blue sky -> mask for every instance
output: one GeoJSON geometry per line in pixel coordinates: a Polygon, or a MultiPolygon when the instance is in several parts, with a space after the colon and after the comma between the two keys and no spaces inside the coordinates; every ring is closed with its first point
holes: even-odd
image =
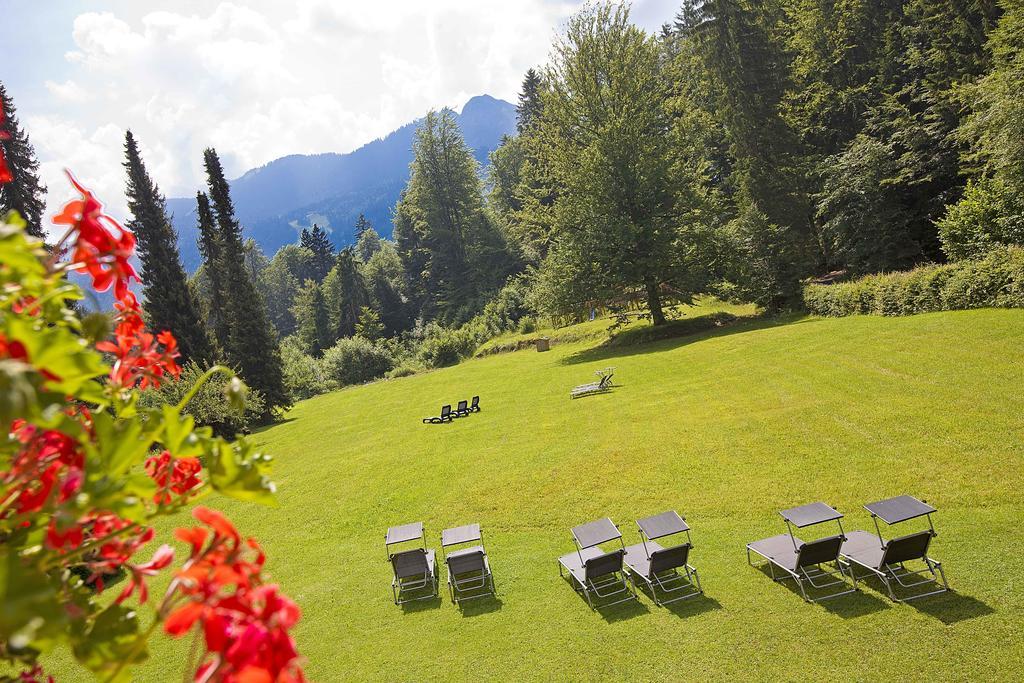
{"type": "MultiPolygon", "coordinates": [[[[122,151],[124,129],[134,130],[151,171],[168,197],[192,194],[201,182],[201,150],[215,145],[233,177],[285,154],[351,150],[441,106],[460,107],[470,96],[485,93],[513,101],[526,68],[544,64],[557,29],[582,3],[575,0],[379,0],[372,2],[248,0],[0,0],[0,14],[5,25],[0,50],[0,75],[37,150],[52,208],[69,196],[61,168],[70,167],[107,201],[116,216],[124,213],[122,151]]],[[[678,0],[639,0],[632,5],[633,22],[654,32],[677,10],[678,0]]]]}

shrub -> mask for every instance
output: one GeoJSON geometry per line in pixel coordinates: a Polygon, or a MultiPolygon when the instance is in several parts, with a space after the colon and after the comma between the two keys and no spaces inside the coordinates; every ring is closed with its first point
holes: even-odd
{"type": "Polygon", "coordinates": [[[429,367],[443,367],[453,365],[465,358],[470,357],[479,345],[488,337],[482,325],[471,322],[456,329],[449,329],[433,324],[428,326],[425,337],[420,348],[420,359],[429,367]]]}
{"type": "Polygon", "coordinates": [[[1024,205],[1018,193],[1001,181],[985,178],[978,182],[969,184],[962,199],[955,204],[949,206],[945,215],[937,223],[943,250],[952,260],[977,258],[999,245],[1024,245],[1024,205]]]}
{"type": "MultiPolygon", "coordinates": [[[[226,376],[219,374],[211,377],[188,403],[183,412],[192,416],[197,424],[211,427],[216,435],[226,437],[248,432],[251,426],[257,423],[265,408],[264,397],[257,391],[250,388],[244,411],[240,411],[232,404],[226,392],[230,380],[226,376]]],[[[164,382],[157,388],[151,388],[139,393],[139,405],[143,408],[159,408],[166,405],[177,405],[206,370],[190,361],[182,369],[181,375],[177,380],[164,382]]]]}
{"type": "Polygon", "coordinates": [[[304,399],[330,391],[338,386],[327,376],[321,361],[304,352],[301,341],[292,336],[283,340],[280,346],[283,368],[285,387],[292,401],[304,399]]]}
{"type": "Polygon", "coordinates": [[[325,352],[321,361],[326,378],[340,386],[364,383],[384,376],[394,366],[394,359],[386,349],[360,337],[352,337],[339,340],[336,344],[325,352]]]}
{"type": "Polygon", "coordinates": [[[804,290],[804,302],[809,312],[825,316],[843,316],[855,314],[869,314],[896,316],[933,311],[967,309],[985,307],[1024,307],[1024,247],[995,247],[983,258],[944,265],[923,266],[911,271],[868,276],[849,282],[833,284],[808,284],[804,290]]]}
{"type": "Polygon", "coordinates": [[[414,375],[420,372],[422,368],[408,363],[404,363],[395,367],[386,374],[387,379],[395,379],[414,375]]]}

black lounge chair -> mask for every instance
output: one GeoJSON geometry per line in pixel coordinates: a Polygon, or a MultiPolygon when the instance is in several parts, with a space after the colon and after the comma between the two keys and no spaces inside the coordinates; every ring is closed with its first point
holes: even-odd
{"type": "Polygon", "coordinates": [[[441,410],[440,416],[425,418],[421,421],[424,423],[429,423],[438,424],[446,422],[451,422],[453,419],[453,415],[451,405],[449,404],[443,406],[441,410]]]}
{"type": "Polygon", "coordinates": [[[937,509],[909,495],[904,495],[863,506],[870,512],[877,532],[856,531],[850,532],[840,551],[841,559],[850,566],[855,565],[868,571],[882,581],[893,601],[907,601],[946,592],[949,588],[941,563],[929,557],[927,553],[932,538],[936,536],[930,515],[937,509]],[[927,517],[930,529],[902,536],[885,541],[880,532],[878,518],[891,525],[921,517],[927,517]],[[939,588],[919,594],[897,597],[894,584],[905,589],[931,584],[939,588]],[[917,570],[906,569],[905,562],[921,560],[925,566],[917,570]],[[916,581],[910,577],[920,577],[916,581]]]}
{"type": "Polygon", "coordinates": [[[577,386],[572,389],[570,393],[570,398],[573,399],[592,394],[608,391],[611,388],[615,367],[610,367],[595,372],[600,377],[600,381],[577,386]]]}
{"type": "Polygon", "coordinates": [[[610,519],[605,518],[574,527],[572,533],[577,550],[559,558],[559,574],[564,577],[563,569],[567,571],[573,588],[583,594],[592,610],[599,608],[595,599],[615,599],[599,606],[607,607],[631,600],[638,600],[632,580],[623,567],[625,550],[620,533],[610,519]],[[600,544],[619,540],[619,547],[607,553],[600,548],[600,544]]]}
{"type": "Polygon", "coordinates": [[[690,535],[690,527],[676,511],[668,511],[663,513],[637,521],[642,542],[625,548],[624,562],[634,578],[647,585],[656,604],[660,606],[693,597],[703,593],[696,569],[688,563],[692,542],[690,535]],[[686,533],[686,542],[665,549],[655,540],[676,535],[686,533]],[[659,590],[667,599],[659,598],[659,590]]]}
{"type": "Polygon", "coordinates": [[[781,581],[791,578],[795,580],[805,600],[811,602],[837,597],[857,590],[856,576],[839,561],[840,549],[845,539],[841,523],[842,514],[824,503],[817,502],[779,512],[786,522],[788,533],[749,543],[746,547],[748,563],[752,565],[751,552],[766,558],[773,581],[781,581]],[[801,528],[836,520],[839,526],[839,534],[806,543],[794,536],[792,526],[801,528]],[[822,589],[838,586],[843,587],[812,600],[806,591],[805,583],[816,589],[822,589]],[[832,563],[836,569],[832,571],[821,566],[832,563]],[[847,589],[846,576],[852,580],[852,587],[847,589]],[[776,577],[776,568],[782,571],[782,577],[776,577]]]}
{"type": "Polygon", "coordinates": [[[469,415],[470,411],[468,405],[468,401],[464,400],[460,400],[457,405],[456,409],[452,413],[454,417],[464,417],[469,415]]]}
{"type": "Polygon", "coordinates": [[[477,394],[477,396],[473,396],[469,408],[469,412],[480,412],[481,410],[479,403],[480,403],[480,398],[477,394]]]}
{"type": "Polygon", "coordinates": [[[476,543],[474,545],[447,553],[444,560],[448,570],[447,581],[452,601],[460,606],[464,600],[497,595],[483,539],[482,532],[479,524],[471,524],[444,530],[441,536],[442,555],[448,547],[476,543]]]}
{"type": "Polygon", "coordinates": [[[392,585],[394,604],[399,605],[407,602],[435,598],[438,593],[438,582],[436,562],[434,551],[422,547],[391,553],[391,546],[418,540],[424,542],[424,531],[422,522],[417,522],[389,528],[385,538],[386,553],[392,565],[394,575],[392,585]],[[410,597],[408,593],[420,593],[414,597],[410,597]]]}

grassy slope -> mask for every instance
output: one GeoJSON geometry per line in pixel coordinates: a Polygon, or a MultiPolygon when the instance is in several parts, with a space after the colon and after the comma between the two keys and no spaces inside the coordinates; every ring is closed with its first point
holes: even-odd
{"type": "MultiPolygon", "coordinates": [[[[271,573],[304,608],[297,636],[313,680],[552,679],[822,678],[1009,679],[1022,667],[1022,477],[1024,312],[985,310],[899,318],[794,319],[785,324],[747,323],[711,334],[616,350],[615,357],[567,343],[545,354],[527,351],[474,360],[458,367],[326,395],[298,404],[284,423],[257,436],[276,457],[281,507],[271,510],[216,499],[245,530],[266,542],[271,573]],[[926,498],[940,509],[932,554],[943,560],[954,592],[910,605],[893,605],[875,589],[812,606],[745,563],[744,542],[784,531],[776,510],[821,498],[847,513],[847,530],[871,524],[859,505],[905,491],[926,498]],[[694,525],[694,562],[701,572],[708,598],[664,609],[644,597],[640,606],[595,613],[558,575],[555,558],[572,548],[568,527],[608,514],[635,543],[634,518],[676,507],[694,525]],[[501,603],[470,608],[464,616],[447,600],[403,610],[392,604],[382,538],[387,525],[423,519],[434,548],[442,527],[482,522],[501,603]],[[419,420],[442,404],[478,392],[485,411],[449,426],[423,426],[419,420]],[[608,363],[617,366],[617,389],[605,395],[570,402],[566,391],[608,363]]],[[[138,680],[166,680],[168,661],[180,662],[184,644],[161,644],[138,680]]]]}

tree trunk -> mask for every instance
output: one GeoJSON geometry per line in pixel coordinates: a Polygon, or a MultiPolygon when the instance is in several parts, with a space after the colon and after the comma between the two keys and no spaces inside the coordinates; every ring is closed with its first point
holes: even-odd
{"type": "Polygon", "coordinates": [[[653,325],[657,326],[664,324],[666,320],[663,312],[658,289],[658,284],[652,280],[646,281],[647,302],[651,315],[653,325]]]}

